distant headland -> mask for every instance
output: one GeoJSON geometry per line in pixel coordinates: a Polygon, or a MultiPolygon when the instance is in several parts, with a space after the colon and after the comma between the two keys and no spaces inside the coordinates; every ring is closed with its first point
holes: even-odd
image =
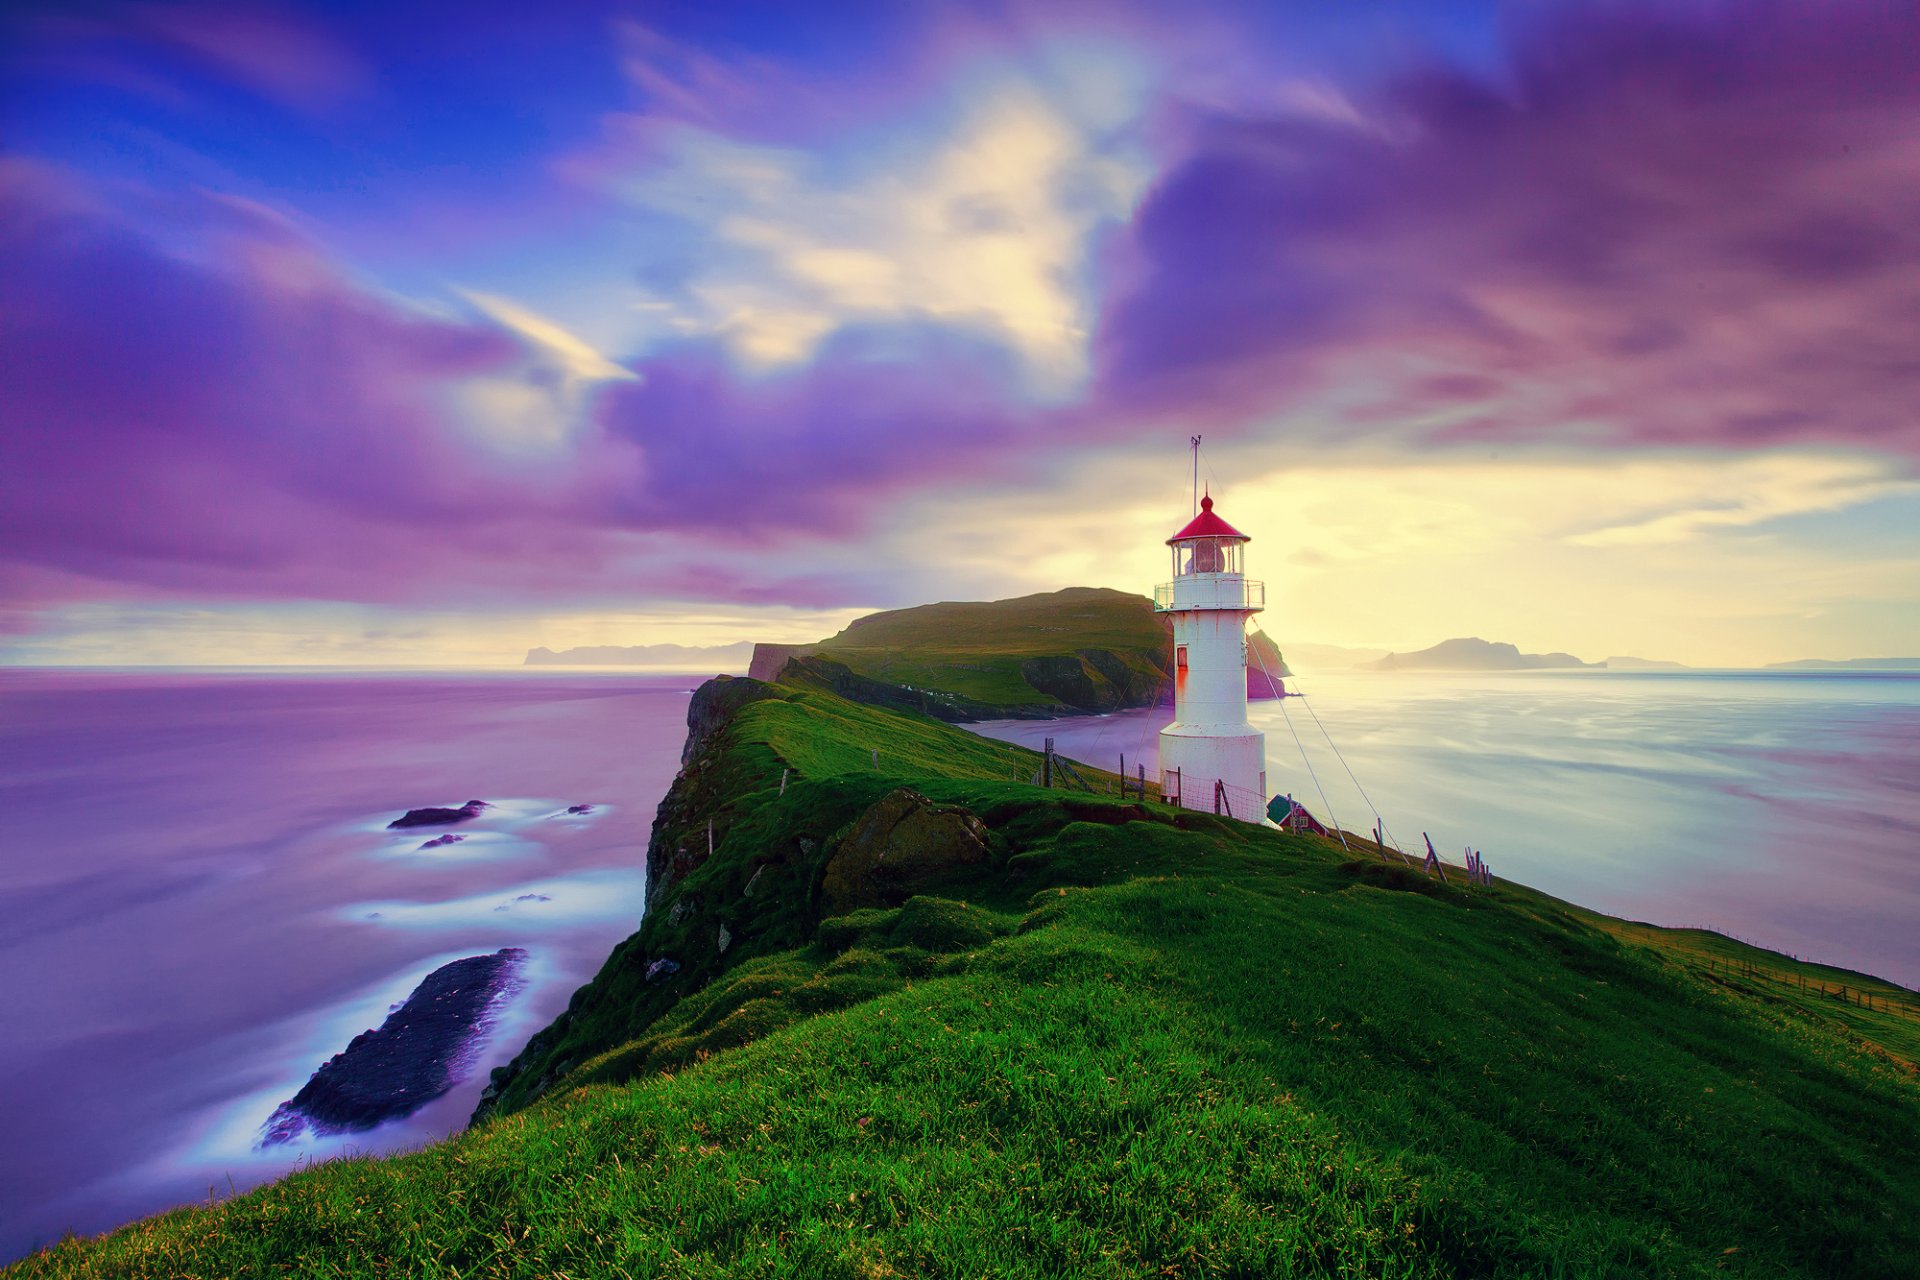
{"type": "Polygon", "coordinates": [[[1522,654],[1515,645],[1472,637],[1447,640],[1426,649],[1410,653],[1392,653],[1374,662],[1362,664],[1362,669],[1381,671],[1498,671],[1567,668],[1599,668],[1602,664],[1586,662],[1568,653],[1522,654]]]}

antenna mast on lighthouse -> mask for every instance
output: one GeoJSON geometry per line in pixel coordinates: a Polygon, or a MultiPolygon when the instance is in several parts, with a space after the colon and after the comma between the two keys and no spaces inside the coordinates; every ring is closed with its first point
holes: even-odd
{"type": "Polygon", "coordinates": [[[1202,436],[1197,434],[1191,437],[1190,447],[1192,456],[1193,496],[1191,515],[1197,516],[1199,510],[1198,457],[1202,436]]]}

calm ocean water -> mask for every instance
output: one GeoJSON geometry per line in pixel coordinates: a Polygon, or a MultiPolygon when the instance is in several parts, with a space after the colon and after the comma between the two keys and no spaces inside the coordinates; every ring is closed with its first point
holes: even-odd
{"type": "MultiPolygon", "coordinates": [[[[648,824],[678,764],[690,678],[560,671],[471,675],[0,672],[0,1254],[5,1260],[68,1229],[96,1232],[150,1211],[269,1179],[307,1158],[414,1146],[463,1125],[490,1070],[551,1017],[639,920],[648,824]],[[310,1074],[442,962],[505,946],[531,950],[531,978],[467,1083],[409,1119],[354,1137],[255,1152],[260,1125],[310,1074]],[[462,844],[432,852],[383,826],[406,808],[473,798],[499,804],[462,844]],[[598,806],[586,820],[555,815],[580,802],[598,806]]],[[[1920,984],[1920,680],[1901,677],[1594,673],[1461,677],[1326,675],[1298,682],[1394,834],[1411,849],[1425,829],[1450,857],[1471,842],[1501,874],[1602,909],[1669,924],[1704,924],[1799,954],[1920,984]]],[[[1357,829],[1372,818],[1303,703],[1256,707],[1268,737],[1271,784],[1357,829]],[[1299,731],[1328,802],[1305,771],[1288,725],[1299,731]]],[[[1111,767],[1121,752],[1151,766],[1155,714],[983,727],[1111,767]]]]}
{"type": "Polygon", "coordinates": [[[540,672],[463,675],[315,674],[131,674],[0,671],[0,1140],[0,1262],[71,1229],[89,1233],[185,1201],[268,1180],[314,1157],[411,1147],[463,1127],[489,1072],[551,1018],[638,922],[644,895],[644,851],[654,808],[677,768],[689,690],[698,678],[540,672]],[[442,963],[509,945],[530,950],[529,987],[510,1007],[469,1080],[412,1117],[366,1133],[255,1152],[261,1122],[320,1066],[442,963]],[[389,833],[383,824],[412,806],[458,804],[475,797],[497,803],[464,842],[436,851],[417,847],[437,830],[389,833]],[[585,819],[551,815],[583,802],[597,806],[585,819]]]}

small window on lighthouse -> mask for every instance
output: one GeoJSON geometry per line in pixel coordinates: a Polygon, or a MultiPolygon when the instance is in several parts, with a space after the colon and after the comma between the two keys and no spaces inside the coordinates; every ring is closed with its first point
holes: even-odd
{"type": "Polygon", "coordinates": [[[1177,645],[1176,650],[1176,668],[1183,671],[1188,669],[1188,649],[1186,645],[1177,645]]]}

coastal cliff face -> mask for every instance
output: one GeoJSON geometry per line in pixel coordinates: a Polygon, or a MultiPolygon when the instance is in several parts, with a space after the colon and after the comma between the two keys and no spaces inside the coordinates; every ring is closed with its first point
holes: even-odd
{"type": "Polygon", "coordinates": [[[535,1035],[511,1063],[493,1073],[474,1120],[527,1106],[615,1045],[638,1037],[681,1000],[733,966],[765,952],[804,945],[824,917],[863,905],[898,905],[905,897],[990,873],[1003,851],[974,819],[902,786],[898,771],[910,759],[917,775],[932,750],[959,776],[1011,781],[1032,776],[1040,758],[1028,750],[944,729],[933,721],[899,718],[810,687],[719,676],[701,685],[690,702],[681,770],[656,813],[646,855],[648,883],[644,920],[554,1022],[535,1035]],[[757,714],[768,704],[782,709],[779,718],[757,714]]]}
{"type": "Polygon", "coordinates": [[[747,674],[750,678],[765,682],[772,682],[778,679],[781,672],[792,659],[809,656],[819,651],[819,645],[801,645],[760,642],[754,645],[747,674]]]}

